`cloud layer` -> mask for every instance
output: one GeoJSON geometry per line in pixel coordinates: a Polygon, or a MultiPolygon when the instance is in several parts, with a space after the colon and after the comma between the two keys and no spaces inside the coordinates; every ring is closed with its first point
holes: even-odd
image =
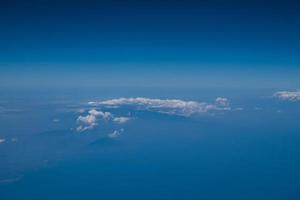
{"type": "MultiPolygon", "coordinates": [[[[98,110],[109,109],[116,109],[123,106],[128,106],[133,109],[140,110],[144,110],[172,115],[188,117],[195,115],[225,111],[231,110],[228,100],[225,98],[219,97],[212,103],[201,102],[193,101],[188,101],[177,99],[155,99],[140,97],[135,98],[125,98],[111,99],[103,101],[95,102],[89,102],[88,105],[92,107],[87,113],[86,115],[82,115],[78,116],[77,121],[78,126],[75,131],[82,132],[93,129],[98,126],[99,120],[104,120],[116,123],[117,124],[123,124],[128,122],[132,118],[123,116],[115,116],[110,112],[105,112],[98,110]]],[[[117,137],[123,132],[123,128],[118,131],[114,131],[107,136],[111,138],[117,137]]]]}
{"type": "Polygon", "coordinates": [[[295,101],[300,101],[300,91],[278,91],[280,92],[276,92],[273,96],[280,99],[280,100],[295,101]]]}
{"type": "Polygon", "coordinates": [[[110,107],[125,106],[133,106],[140,110],[147,110],[162,113],[173,115],[183,116],[188,117],[192,115],[206,113],[221,111],[226,111],[231,109],[228,100],[220,97],[216,99],[214,103],[210,104],[205,102],[190,101],[186,101],[178,99],[154,99],[148,98],[138,97],[136,98],[124,98],[112,99],[103,101],[95,102],[90,102],[87,104],[94,106],[110,107]]]}

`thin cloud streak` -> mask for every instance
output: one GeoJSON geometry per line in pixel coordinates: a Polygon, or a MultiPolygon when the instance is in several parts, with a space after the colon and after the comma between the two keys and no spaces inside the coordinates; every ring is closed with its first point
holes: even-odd
{"type": "Polygon", "coordinates": [[[120,106],[133,106],[137,109],[142,110],[146,110],[151,111],[173,115],[183,116],[187,117],[198,114],[209,113],[221,111],[226,111],[231,110],[228,99],[220,97],[217,98],[214,103],[209,104],[205,102],[191,101],[186,101],[178,99],[155,99],[140,97],[135,98],[124,98],[112,99],[103,101],[95,102],[89,102],[88,104],[92,106],[106,107],[107,105],[108,107],[115,106],[113,107],[120,106]]]}
{"type": "Polygon", "coordinates": [[[281,99],[279,100],[294,101],[300,101],[300,91],[280,91],[275,93],[272,95],[276,98],[281,99]]]}

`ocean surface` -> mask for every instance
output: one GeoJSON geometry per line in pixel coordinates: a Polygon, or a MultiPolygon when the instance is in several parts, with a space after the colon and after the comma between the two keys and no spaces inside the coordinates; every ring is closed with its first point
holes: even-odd
{"type": "Polygon", "coordinates": [[[0,90],[0,200],[48,200],[102,199],[107,200],[122,199],[135,200],[148,199],[177,200],[187,199],[274,200],[300,200],[300,102],[281,101],[272,96],[275,90],[269,89],[193,89],[175,88],[171,89],[153,88],[97,88],[99,89],[17,90],[0,90]],[[121,97],[131,98],[138,97],[157,99],[176,99],[212,103],[219,97],[227,98],[231,109],[190,116],[183,116],[130,107],[108,107],[95,109],[130,118],[127,123],[114,123],[108,120],[98,120],[96,126],[86,131],[76,131],[79,116],[85,116],[92,107],[87,104],[91,101],[102,101],[121,97]]]}

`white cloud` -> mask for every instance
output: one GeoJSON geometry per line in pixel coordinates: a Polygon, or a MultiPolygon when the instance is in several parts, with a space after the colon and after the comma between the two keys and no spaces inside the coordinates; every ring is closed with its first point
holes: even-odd
{"type": "MultiPolygon", "coordinates": [[[[103,112],[97,109],[118,108],[122,106],[129,106],[134,109],[140,110],[144,110],[161,113],[172,115],[183,116],[188,117],[194,115],[209,113],[212,113],[231,110],[228,99],[220,97],[217,98],[214,103],[210,103],[194,101],[188,101],[177,99],[155,99],[140,97],[135,98],[124,98],[112,99],[104,101],[94,102],[87,102],[92,107],[85,116],[80,115],[77,119],[77,123],[80,125],[75,129],[79,132],[90,130],[97,126],[100,119],[111,121],[119,124],[123,124],[128,122],[132,118],[123,116],[115,117],[111,112],[103,112]]],[[[116,130],[108,135],[112,138],[119,136],[123,131],[123,129],[118,131],[116,130]]]]}
{"type": "Polygon", "coordinates": [[[121,124],[127,123],[130,119],[129,117],[116,117],[112,120],[115,122],[121,124]]]}
{"type": "Polygon", "coordinates": [[[77,118],[77,122],[79,125],[76,129],[77,132],[83,132],[88,130],[92,130],[94,128],[98,126],[98,120],[101,119],[106,120],[110,120],[114,122],[119,124],[123,124],[129,121],[131,119],[128,117],[114,117],[114,115],[113,114],[109,112],[105,112],[99,111],[93,108],[94,109],[89,110],[87,115],[83,116],[81,115],[77,118]]]}
{"type": "Polygon", "coordinates": [[[229,101],[225,98],[218,97],[215,102],[216,103],[211,104],[204,102],[190,101],[186,101],[178,99],[155,99],[139,97],[137,98],[124,98],[112,99],[104,101],[96,102],[89,102],[89,105],[96,106],[127,106],[134,106],[138,109],[143,110],[156,111],[154,112],[164,113],[172,115],[186,116],[187,117],[192,115],[212,112],[219,111],[223,111],[230,110],[229,101]]]}
{"type": "Polygon", "coordinates": [[[96,109],[92,109],[88,112],[89,114],[85,116],[81,116],[81,114],[77,119],[77,123],[78,123],[82,124],[80,125],[76,128],[76,131],[81,132],[92,129],[98,125],[97,120],[100,118],[105,119],[109,119],[114,116],[109,112],[107,112],[97,111],[96,109]]]}
{"type": "Polygon", "coordinates": [[[5,139],[0,139],[0,143],[1,143],[5,142],[5,139]]]}
{"type": "Polygon", "coordinates": [[[90,115],[92,114],[84,116],[79,116],[77,119],[77,121],[82,122],[86,124],[91,124],[96,122],[96,120],[97,120],[95,115],[90,115]]]}
{"type": "Polygon", "coordinates": [[[280,92],[276,92],[273,96],[280,99],[280,100],[295,101],[300,101],[300,91],[278,91],[280,92]]]}
{"type": "Polygon", "coordinates": [[[227,98],[218,97],[218,99],[217,97],[215,101],[217,105],[224,107],[229,107],[229,102],[227,98]]]}
{"type": "Polygon", "coordinates": [[[85,126],[81,125],[76,128],[76,131],[79,132],[84,132],[84,131],[93,129],[93,128],[99,124],[95,123],[92,123],[94,124],[87,125],[85,126]]]}
{"type": "Polygon", "coordinates": [[[97,109],[93,109],[89,111],[89,114],[96,117],[100,117],[104,119],[108,119],[113,117],[113,115],[109,112],[104,112],[95,110],[97,109]]]}
{"type": "Polygon", "coordinates": [[[102,112],[100,111],[95,110],[97,109],[90,109],[92,110],[88,111],[89,114],[94,116],[98,116],[102,114],[102,112]]]}
{"type": "Polygon", "coordinates": [[[108,134],[108,137],[111,138],[116,138],[120,136],[122,133],[123,135],[124,129],[122,128],[119,130],[114,130],[112,133],[108,134]]]}

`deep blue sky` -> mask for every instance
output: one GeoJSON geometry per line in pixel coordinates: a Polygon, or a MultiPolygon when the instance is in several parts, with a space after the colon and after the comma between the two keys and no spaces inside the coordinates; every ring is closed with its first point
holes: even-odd
{"type": "Polygon", "coordinates": [[[198,87],[202,86],[251,87],[297,88],[300,84],[299,78],[300,52],[300,3],[296,1],[221,1],[216,0],[204,2],[182,1],[64,1],[1,1],[0,10],[0,82],[2,86],[95,86],[99,85],[112,86],[126,85],[131,86],[175,86],[198,87]]]}

